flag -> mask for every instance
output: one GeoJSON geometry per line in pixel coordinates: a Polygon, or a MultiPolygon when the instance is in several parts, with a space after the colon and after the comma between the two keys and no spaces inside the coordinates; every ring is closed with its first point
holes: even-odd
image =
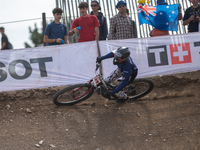
{"type": "Polygon", "coordinates": [[[140,25],[143,24],[147,24],[151,25],[157,29],[161,30],[170,31],[178,31],[178,22],[179,8],[179,4],[174,4],[172,5],[161,5],[153,6],[145,5],[143,6],[139,5],[138,8],[138,14],[140,25]]]}

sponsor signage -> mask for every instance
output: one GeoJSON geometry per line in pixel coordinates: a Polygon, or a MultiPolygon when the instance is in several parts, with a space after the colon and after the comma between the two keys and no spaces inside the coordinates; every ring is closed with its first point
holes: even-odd
{"type": "MultiPolygon", "coordinates": [[[[97,44],[95,40],[91,42],[87,42],[72,44],[66,44],[58,46],[51,46],[27,49],[15,50],[10,50],[0,51],[0,92],[25,89],[31,89],[54,86],[69,85],[86,82],[98,74],[95,70],[96,66],[95,62],[98,55],[97,44]]],[[[100,52],[102,56],[122,46],[129,47],[132,59],[138,68],[138,77],[147,77],[191,71],[200,70],[200,36],[196,33],[190,33],[192,34],[187,34],[171,36],[163,36],[150,38],[138,39],[115,40],[101,41],[99,42],[100,52]]],[[[111,58],[102,61],[103,73],[104,77],[108,76],[111,72],[117,68],[117,66],[113,64],[113,59],[111,58]]]]}

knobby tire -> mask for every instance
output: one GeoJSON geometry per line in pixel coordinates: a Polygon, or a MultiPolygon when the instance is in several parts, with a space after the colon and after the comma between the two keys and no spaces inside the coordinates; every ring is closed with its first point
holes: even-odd
{"type": "MultiPolygon", "coordinates": [[[[135,100],[145,96],[146,95],[152,91],[154,87],[154,84],[152,80],[144,78],[139,78],[137,79],[136,79],[126,87],[129,87],[131,85],[135,86],[135,89],[136,93],[132,95],[130,95],[132,94],[128,95],[129,99],[131,99],[135,100]]],[[[126,88],[125,88],[123,90],[126,94],[126,88]]]]}
{"type": "Polygon", "coordinates": [[[63,89],[62,89],[56,93],[53,97],[53,102],[58,106],[71,106],[87,99],[91,96],[92,96],[92,95],[94,91],[93,87],[88,83],[84,83],[86,84],[78,84],[66,87],[63,89]],[[80,90],[76,90],[78,89],[80,88],[80,90]]]}

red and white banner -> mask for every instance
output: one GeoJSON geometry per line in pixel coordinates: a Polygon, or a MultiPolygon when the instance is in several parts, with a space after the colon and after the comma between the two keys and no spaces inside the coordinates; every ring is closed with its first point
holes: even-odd
{"type": "MultiPolygon", "coordinates": [[[[87,42],[74,44],[69,44],[58,46],[52,46],[14,50],[10,50],[0,51],[0,92],[5,91],[9,91],[25,89],[31,89],[54,86],[66,85],[70,85],[78,83],[84,83],[94,77],[98,72],[95,72],[96,64],[95,65],[97,54],[97,44],[95,40],[91,42],[87,42]]],[[[147,77],[161,75],[178,73],[199,70],[200,68],[200,40],[199,33],[190,33],[192,34],[187,34],[171,36],[164,36],[149,38],[119,40],[99,41],[100,51],[102,56],[121,46],[129,47],[131,51],[131,56],[133,59],[139,70],[138,77],[147,77]]],[[[117,66],[113,65],[112,59],[103,60],[103,69],[104,77],[108,76],[117,66]]]]}
{"type": "MultiPolygon", "coordinates": [[[[162,36],[149,38],[133,39],[120,40],[106,41],[100,41],[101,55],[104,55],[113,50],[119,48],[117,47],[124,46],[128,47],[131,51],[131,56],[133,59],[139,70],[138,77],[148,77],[152,76],[161,75],[171,74],[185,72],[199,70],[200,68],[200,40],[199,33],[194,33],[190,34],[186,34],[171,36],[162,36]]],[[[111,70],[115,69],[117,67],[111,65],[113,60],[105,60],[103,63],[104,74],[108,75],[107,73],[111,70]]]]}

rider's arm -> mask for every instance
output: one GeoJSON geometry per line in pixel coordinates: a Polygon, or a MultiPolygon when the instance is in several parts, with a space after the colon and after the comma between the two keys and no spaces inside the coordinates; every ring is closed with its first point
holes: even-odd
{"type": "Polygon", "coordinates": [[[113,58],[114,57],[114,53],[112,52],[111,52],[106,55],[101,57],[102,60],[110,58],[113,58]]]}

